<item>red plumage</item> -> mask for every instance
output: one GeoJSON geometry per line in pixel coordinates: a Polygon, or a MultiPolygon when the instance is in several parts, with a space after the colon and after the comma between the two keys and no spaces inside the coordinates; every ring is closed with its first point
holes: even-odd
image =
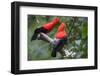
{"type": "Polygon", "coordinates": [[[60,22],[60,19],[56,17],[55,19],[54,17],[54,20],[50,22],[43,25],[43,29],[44,28],[46,29],[50,32],[56,24],[60,22]]]}
{"type": "Polygon", "coordinates": [[[62,39],[68,36],[68,34],[65,30],[65,23],[61,23],[61,24],[58,28],[56,35],[55,33],[55,38],[62,39]]]}

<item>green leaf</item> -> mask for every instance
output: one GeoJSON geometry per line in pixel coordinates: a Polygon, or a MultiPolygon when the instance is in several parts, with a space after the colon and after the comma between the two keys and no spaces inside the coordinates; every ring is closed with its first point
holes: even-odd
{"type": "Polygon", "coordinates": [[[87,23],[83,23],[82,28],[82,39],[83,39],[87,38],[88,32],[88,28],[87,23]]]}

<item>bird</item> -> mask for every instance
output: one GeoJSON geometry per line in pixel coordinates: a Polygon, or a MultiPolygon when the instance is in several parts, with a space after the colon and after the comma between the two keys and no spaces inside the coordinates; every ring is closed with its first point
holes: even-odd
{"type": "Polygon", "coordinates": [[[35,30],[33,35],[32,36],[31,41],[34,40],[36,40],[39,34],[42,33],[46,34],[52,31],[52,30],[56,24],[60,22],[60,19],[57,17],[55,17],[52,21],[47,23],[43,25],[41,26],[43,27],[38,28],[35,30]]]}
{"type": "Polygon", "coordinates": [[[64,51],[63,52],[63,48],[66,42],[67,42],[68,33],[69,32],[65,31],[66,27],[65,23],[62,22],[60,26],[59,26],[55,35],[55,39],[53,45],[54,43],[53,49],[51,55],[52,57],[56,57],[57,52],[58,52],[63,56],[65,56],[66,55],[64,51]]]}
{"type": "Polygon", "coordinates": [[[56,33],[55,34],[54,39],[51,38],[46,34],[52,31],[54,27],[57,23],[60,23],[60,19],[56,17],[57,18],[55,18],[50,22],[49,22],[45,24],[41,26],[43,27],[38,28],[35,30],[33,35],[31,39],[31,41],[34,40],[38,39],[39,41],[39,39],[44,41],[48,42],[53,45],[53,49],[51,53],[52,58],[53,57],[56,57],[57,52],[58,52],[63,56],[61,57],[66,56],[65,52],[63,50],[63,48],[66,42],[67,42],[68,33],[69,32],[65,31],[66,27],[66,25],[63,21],[58,28],[56,33]]]}

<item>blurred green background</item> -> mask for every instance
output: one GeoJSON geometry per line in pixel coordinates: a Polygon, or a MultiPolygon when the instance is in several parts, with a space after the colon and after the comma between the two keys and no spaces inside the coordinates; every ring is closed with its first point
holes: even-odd
{"type": "MultiPolygon", "coordinates": [[[[61,57],[59,53],[57,53],[57,57],[55,58],[51,57],[52,46],[48,43],[41,40],[35,40],[31,42],[31,38],[36,28],[38,28],[42,26],[42,25],[51,21],[55,18],[53,17],[58,17],[62,23],[63,21],[67,26],[68,34],[69,32],[67,44],[64,47],[65,52],[66,50],[67,56],[67,57],[63,59],[75,59],[84,58],[88,58],[88,18],[86,17],[76,17],[72,16],[74,17],[68,16],[51,16],[35,15],[28,15],[28,36],[27,34],[28,38],[28,60],[45,60],[60,59],[61,57]]],[[[54,38],[54,36],[57,30],[57,27],[61,24],[58,24],[54,27],[53,32],[52,30],[49,34],[49,36],[52,38],[54,38]]]]}

